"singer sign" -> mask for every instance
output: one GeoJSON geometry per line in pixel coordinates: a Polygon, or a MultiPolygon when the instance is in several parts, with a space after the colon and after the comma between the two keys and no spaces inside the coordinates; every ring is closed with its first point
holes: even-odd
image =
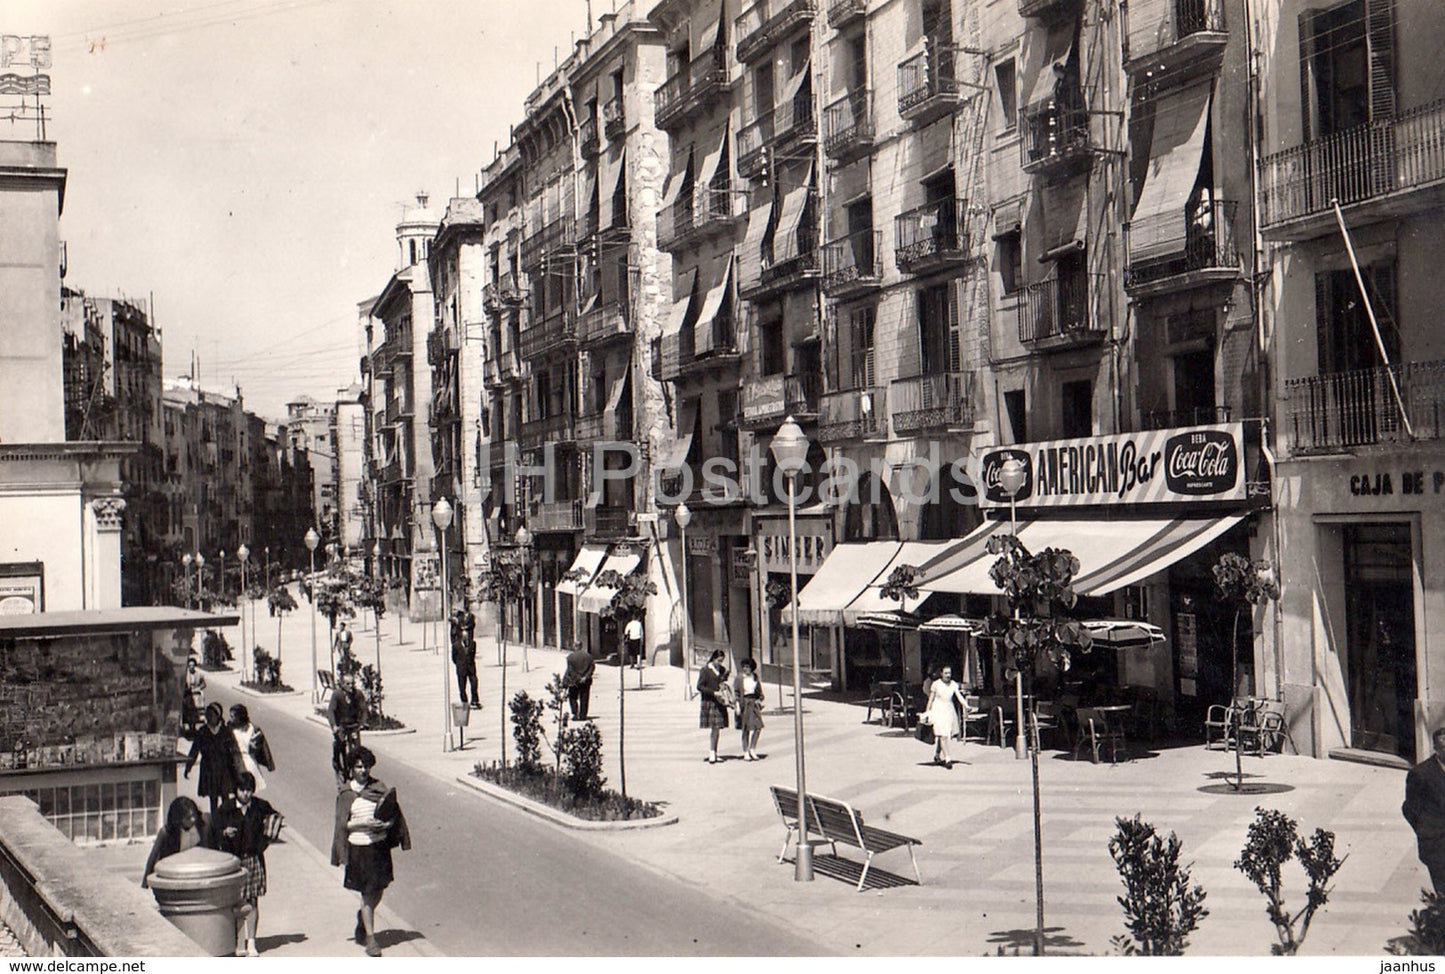
{"type": "Polygon", "coordinates": [[[1012,458],[1024,463],[1026,477],[1014,500],[1020,506],[1036,507],[1244,500],[1242,424],[1235,423],[1141,432],[1080,439],[1023,444],[987,451],[979,458],[983,487],[979,502],[985,506],[1007,506],[1010,500],[999,482],[1003,463],[1012,458]]]}

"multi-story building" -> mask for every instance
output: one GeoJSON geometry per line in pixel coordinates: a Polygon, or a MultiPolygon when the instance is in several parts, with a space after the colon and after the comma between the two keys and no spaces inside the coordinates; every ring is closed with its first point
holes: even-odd
{"type": "Polygon", "coordinates": [[[336,419],[335,403],[320,403],[310,396],[304,394],[287,403],[287,426],[293,447],[305,450],[316,465],[313,506],[316,513],[316,527],[326,545],[334,543],[338,536],[337,471],[337,453],[332,434],[336,419]]]}
{"type": "Polygon", "coordinates": [[[333,422],[330,439],[334,454],[335,540],[344,550],[364,559],[370,553],[363,548],[371,536],[366,493],[362,486],[365,475],[366,449],[366,407],[363,400],[361,386],[357,384],[338,391],[333,410],[333,422]]]}
{"type": "Polygon", "coordinates": [[[488,260],[484,292],[490,339],[483,375],[492,394],[493,436],[491,494],[498,540],[516,541],[516,528],[526,525],[532,546],[534,598],[528,623],[545,643],[566,646],[578,639],[601,655],[612,651],[618,634],[597,618],[608,597],[561,577],[574,567],[592,574],[606,567],[646,571],[659,588],[646,624],[650,648],[669,644],[681,621],[674,617],[676,585],[653,507],[649,459],[673,447],[676,417],[650,367],[653,345],[672,309],[670,263],[657,248],[657,214],[668,166],[666,138],[654,127],[653,92],[664,79],[662,38],[632,2],[607,15],[525,101],[525,118],[514,128],[512,145],[486,170],[478,197],[486,210],[488,260]],[[516,443],[522,463],[548,474],[507,479],[506,443],[516,443]]]}
{"type": "Polygon", "coordinates": [[[1445,713],[1438,690],[1445,662],[1431,647],[1442,624],[1445,470],[1441,417],[1445,412],[1445,334],[1436,322],[1445,159],[1439,152],[1445,120],[1435,44],[1445,31],[1445,10],[1433,3],[1284,1],[1251,4],[1248,22],[1259,59],[1249,116],[1259,118],[1259,228],[1266,251],[1262,330],[1278,396],[1273,440],[1278,461],[1278,552],[1284,580],[1280,665],[1266,686],[1288,700],[1299,746],[1317,756],[1363,754],[1374,760],[1404,763],[1430,753],[1429,733],[1445,713]]]}

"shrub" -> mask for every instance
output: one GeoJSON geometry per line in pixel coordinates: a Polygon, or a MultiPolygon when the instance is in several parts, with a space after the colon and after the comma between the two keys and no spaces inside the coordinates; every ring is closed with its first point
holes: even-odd
{"type": "Polygon", "coordinates": [[[555,767],[560,768],[564,747],[564,734],[568,724],[568,713],[566,701],[566,691],[563,687],[559,675],[553,674],[545,688],[547,694],[546,709],[552,713],[551,719],[555,729],[555,738],[547,741],[553,753],[555,767]]]}
{"type": "Polygon", "coordinates": [[[386,718],[383,707],[384,689],[381,675],[372,664],[367,664],[360,670],[360,686],[366,699],[368,715],[367,724],[374,725],[383,722],[386,718]]]}
{"type": "Polygon", "coordinates": [[[208,669],[223,669],[226,661],[233,659],[233,653],[231,647],[223,634],[213,629],[207,629],[202,639],[202,665],[208,669]]]}
{"type": "Polygon", "coordinates": [[[338,679],[350,676],[359,676],[363,668],[359,660],[350,649],[346,649],[337,660],[337,670],[336,675],[338,679]]]}
{"type": "Polygon", "coordinates": [[[258,645],[254,649],[254,681],[259,687],[276,689],[281,687],[281,662],[278,658],[271,656],[262,646],[258,645]]]}
{"type": "Polygon", "coordinates": [[[1419,955],[1438,956],[1445,955],[1445,897],[1428,890],[1422,890],[1421,899],[1424,908],[1412,912],[1409,917],[1412,929],[1404,936],[1394,940],[1386,947],[1390,953],[1398,955],[1419,955]]]}
{"type": "Polygon", "coordinates": [[[511,700],[509,706],[513,728],[512,735],[517,747],[517,766],[524,771],[534,771],[541,767],[541,715],[543,711],[543,703],[534,700],[524,691],[518,691],[511,700]]]}
{"type": "Polygon", "coordinates": [[[579,800],[593,799],[601,795],[606,780],[602,773],[602,745],[600,732],[595,725],[588,723],[579,727],[566,730],[563,734],[562,775],[564,782],[573,795],[579,800]]]}
{"type": "Polygon", "coordinates": [[[1303,944],[1314,913],[1326,904],[1331,890],[1327,884],[1345,861],[1334,856],[1334,833],[1317,828],[1308,843],[1299,836],[1297,823],[1282,812],[1256,807],[1256,820],[1249,826],[1247,842],[1234,866],[1246,875],[1267,899],[1266,910],[1280,941],[1270,946],[1273,955],[1295,955],[1303,944]],[[1292,916],[1283,901],[1281,866],[1291,858],[1298,858],[1309,882],[1305,906],[1292,916]]]}
{"type": "Polygon", "coordinates": [[[1190,886],[1189,866],[1181,867],[1178,860],[1182,845],[1175,833],[1170,832],[1167,839],[1160,837],[1152,824],[1143,822],[1138,814],[1132,820],[1116,817],[1117,832],[1109,841],[1109,850],[1126,889],[1125,895],[1117,898],[1124,910],[1129,936],[1115,936],[1112,942],[1126,955],[1166,956],[1181,955],[1198,923],[1209,911],[1202,906],[1206,895],[1201,885],[1190,886]]]}

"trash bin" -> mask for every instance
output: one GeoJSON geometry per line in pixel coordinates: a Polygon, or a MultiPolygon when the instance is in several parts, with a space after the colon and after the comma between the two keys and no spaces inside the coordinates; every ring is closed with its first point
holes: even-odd
{"type": "Polygon", "coordinates": [[[247,876],[238,858],[229,854],[197,846],[159,861],[148,882],[162,915],[212,956],[234,956],[236,948],[238,918],[249,910],[240,897],[247,876]]]}
{"type": "Polygon", "coordinates": [[[454,726],[461,728],[469,727],[469,719],[470,709],[468,704],[458,703],[451,703],[452,719],[454,726]]]}

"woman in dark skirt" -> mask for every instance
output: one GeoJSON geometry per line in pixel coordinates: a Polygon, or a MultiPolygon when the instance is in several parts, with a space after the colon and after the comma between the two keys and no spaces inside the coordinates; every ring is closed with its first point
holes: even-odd
{"type": "Polygon", "coordinates": [[[183,774],[188,778],[199,757],[200,772],[196,793],[209,799],[210,815],[214,818],[218,805],[235,792],[235,775],[241,764],[240,757],[232,730],[225,725],[223,708],[219,702],[214,701],[206,706],[204,723],[197,729],[183,774]]]}
{"type": "Polygon", "coordinates": [[[337,795],[331,865],[345,865],[344,888],[358,892],[361,899],[354,936],[358,943],[365,943],[367,956],[380,956],[381,951],[375,936],[375,910],[393,879],[391,850],[398,845],[405,849],[411,848],[409,830],[396,798],[396,793],[369,774],[377,759],[368,748],[358,746],[352,754],[349,780],[337,795]]]}
{"type": "Polygon", "coordinates": [[[717,750],[720,732],[729,726],[728,716],[729,704],[724,695],[729,688],[726,682],[727,670],[723,662],[725,655],[721,650],[715,650],[704,667],[699,673],[697,688],[700,698],[700,711],[699,726],[709,730],[709,753],[706,761],[711,764],[716,764],[718,760],[717,750]]]}
{"type": "Polygon", "coordinates": [[[256,931],[259,919],[259,898],[267,892],[267,876],[264,854],[271,841],[272,818],[278,814],[268,802],[254,796],[256,781],[254,775],[247,770],[237,774],[235,801],[222,807],[213,820],[212,827],[215,848],[237,856],[247,874],[241,897],[251,908],[246,918],[246,936],[244,948],[237,950],[237,956],[257,956],[256,931]]]}
{"type": "Polygon", "coordinates": [[[757,761],[756,746],[764,724],[763,718],[764,694],[755,661],[749,657],[739,662],[739,673],[735,680],[734,690],[737,703],[737,725],[740,732],[745,761],[757,761]]]}

